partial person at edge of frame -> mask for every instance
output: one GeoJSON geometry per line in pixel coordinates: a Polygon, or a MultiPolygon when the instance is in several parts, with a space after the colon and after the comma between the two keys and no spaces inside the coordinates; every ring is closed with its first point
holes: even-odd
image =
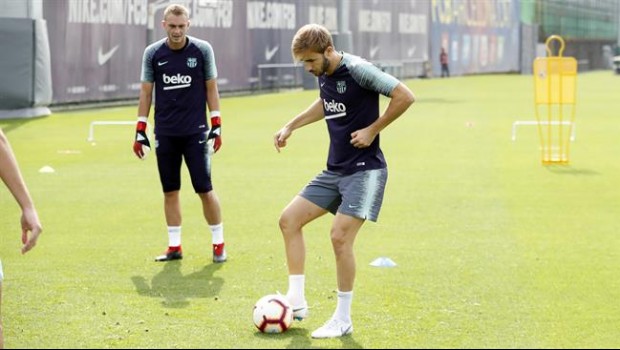
{"type": "MultiPolygon", "coordinates": [[[[26,184],[23,178],[9,141],[1,128],[0,130],[0,177],[14,197],[22,212],[20,220],[21,224],[21,238],[23,245],[21,249],[22,255],[34,248],[42,231],[42,226],[39,219],[37,211],[26,184]]],[[[1,261],[0,262],[0,349],[4,349],[4,341],[1,309],[2,299],[2,284],[4,278],[1,261]]]]}

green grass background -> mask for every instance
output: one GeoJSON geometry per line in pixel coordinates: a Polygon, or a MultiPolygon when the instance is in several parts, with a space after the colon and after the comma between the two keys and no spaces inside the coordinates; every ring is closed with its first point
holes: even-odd
{"type": "Polygon", "coordinates": [[[6,187],[0,188],[0,251],[5,273],[2,310],[7,348],[617,348],[620,344],[620,239],[619,230],[620,206],[620,122],[620,77],[606,71],[578,75],[577,128],[569,166],[543,166],[540,161],[538,132],[535,126],[519,126],[516,142],[511,140],[512,123],[517,120],[535,120],[532,75],[494,75],[408,81],[418,102],[382,133],[382,146],[389,165],[389,181],[379,222],[365,224],[355,244],[358,267],[353,307],[354,335],[340,339],[312,340],[309,334],[330,317],[335,307],[335,265],[329,238],[331,216],[323,217],[306,227],[307,249],[306,293],[312,316],[281,335],[260,335],[251,322],[252,306],[263,295],[288,288],[283,244],[277,224],[280,211],[306,183],[324,167],[328,142],[324,123],[316,123],[296,131],[280,155],[273,148],[272,134],[316,98],[317,90],[222,98],[224,146],[214,159],[214,186],[222,202],[229,263],[211,264],[210,235],[184,167],[182,195],[184,260],[157,264],[152,259],[168,245],[154,154],[142,162],[132,154],[133,125],[95,127],[95,145],[87,141],[89,124],[97,120],[135,121],[137,106],[58,112],[43,118],[0,121],[0,125],[9,137],[45,228],[37,247],[25,256],[19,254],[19,211],[6,187]],[[377,257],[389,257],[399,265],[393,268],[379,268],[368,265],[377,257]],[[46,165],[56,169],[52,174],[38,173],[46,165]]]}

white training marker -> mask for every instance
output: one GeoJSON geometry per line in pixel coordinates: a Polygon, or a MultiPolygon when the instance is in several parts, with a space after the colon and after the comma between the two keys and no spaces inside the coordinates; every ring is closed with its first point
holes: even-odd
{"type": "Polygon", "coordinates": [[[394,261],[387,257],[379,257],[370,263],[371,266],[380,267],[394,267],[397,265],[394,261]]]}
{"type": "Polygon", "coordinates": [[[51,167],[46,165],[39,169],[39,172],[42,173],[53,173],[56,171],[51,167]]]}

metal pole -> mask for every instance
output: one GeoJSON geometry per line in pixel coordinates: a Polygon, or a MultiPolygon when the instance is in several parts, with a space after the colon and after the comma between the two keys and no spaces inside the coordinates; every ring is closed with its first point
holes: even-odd
{"type": "Polygon", "coordinates": [[[349,27],[350,5],[350,0],[338,0],[337,4],[338,22],[338,32],[333,34],[334,40],[334,44],[337,50],[342,51],[349,52],[353,52],[352,35],[349,27]]]}
{"type": "Polygon", "coordinates": [[[616,24],[618,27],[618,31],[617,42],[618,50],[617,54],[620,55],[620,3],[618,2],[616,2],[617,12],[616,20],[616,24]]]}

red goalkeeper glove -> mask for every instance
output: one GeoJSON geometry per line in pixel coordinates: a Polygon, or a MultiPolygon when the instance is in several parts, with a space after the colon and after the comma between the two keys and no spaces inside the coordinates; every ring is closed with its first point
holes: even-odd
{"type": "Polygon", "coordinates": [[[138,121],[136,127],[136,133],[133,148],[134,153],[141,159],[145,159],[146,155],[150,150],[150,143],[147,136],[146,132],[147,124],[147,117],[138,117],[138,121]]]}
{"type": "Polygon", "coordinates": [[[213,139],[213,146],[214,152],[217,152],[220,148],[222,144],[221,133],[221,119],[219,115],[215,116],[211,116],[211,128],[207,136],[207,140],[209,140],[213,139]]]}

